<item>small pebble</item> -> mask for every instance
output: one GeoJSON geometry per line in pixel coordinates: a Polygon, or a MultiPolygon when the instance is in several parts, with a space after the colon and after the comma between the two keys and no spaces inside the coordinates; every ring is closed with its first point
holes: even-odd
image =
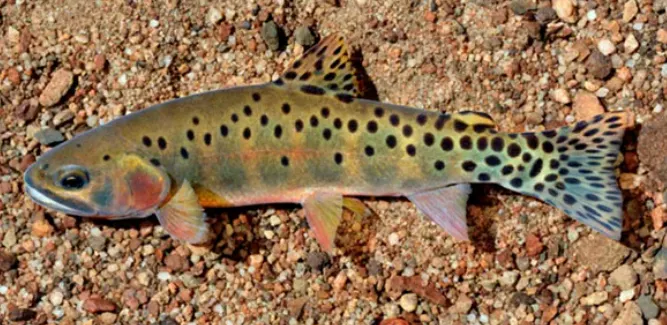
{"type": "Polygon", "coordinates": [[[418,303],[418,297],[417,295],[413,293],[408,293],[410,294],[405,294],[400,297],[399,303],[402,309],[406,311],[407,312],[411,312],[415,311],[418,303]]]}

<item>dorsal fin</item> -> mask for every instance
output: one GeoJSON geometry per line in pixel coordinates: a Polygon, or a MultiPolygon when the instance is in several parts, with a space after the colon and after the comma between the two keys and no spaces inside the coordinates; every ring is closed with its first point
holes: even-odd
{"type": "Polygon", "coordinates": [[[290,85],[305,86],[315,86],[334,94],[344,94],[352,96],[357,96],[362,93],[360,86],[361,84],[359,74],[351,62],[348,47],[343,37],[335,35],[329,35],[308,50],[299,58],[293,62],[290,67],[281,77],[276,83],[282,83],[290,85]]]}
{"type": "Polygon", "coordinates": [[[461,111],[463,112],[456,113],[452,115],[452,119],[462,122],[467,126],[471,126],[476,132],[480,133],[487,129],[492,130],[496,130],[497,126],[493,119],[487,114],[482,112],[468,111],[461,111]]]}

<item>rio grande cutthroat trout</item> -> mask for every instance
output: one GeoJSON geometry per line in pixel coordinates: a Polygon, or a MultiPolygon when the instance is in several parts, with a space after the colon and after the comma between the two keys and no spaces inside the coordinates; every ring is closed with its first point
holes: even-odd
{"type": "Polygon", "coordinates": [[[272,203],[300,203],[319,243],[327,251],[331,250],[344,207],[363,212],[363,205],[349,196],[406,196],[421,211],[457,239],[467,239],[466,205],[471,183],[493,183],[523,194],[538,198],[611,238],[620,239],[622,227],[622,197],[615,178],[614,169],[625,127],[631,122],[629,114],[613,113],[596,116],[592,120],[550,131],[518,134],[496,132],[493,120],[485,113],[467,112],[448,114],[388,104],[357,98],[359,84],[343,38],[330,36],[306,52],[277,80],[270,83],[212,91],[169,101],[115,120],[78,136],[46,153],[25,172],[26,193],[39,204],[71,215],[112,219],[123,218],[140,218],[155,214],[166,231],[174,237],[192,243],[201,243],[210,239],[210,230],[203,207],[231,207],[272,203]]]}

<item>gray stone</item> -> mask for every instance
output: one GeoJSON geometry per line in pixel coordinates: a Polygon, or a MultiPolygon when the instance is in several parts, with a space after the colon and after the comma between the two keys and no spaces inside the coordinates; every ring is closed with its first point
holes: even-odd
{"type": "Polygon", "coordinates": [[[312,252],[310,253],[309,253],[306,259],[307,264],[312,268],[310,269],[317,271],[321,271],[329,262],[329,255],[323,252],[312,252]]]}
{"type": "Polygon", "coordinates": [[[261,34],[262,38],[265,42],[267,44],[268,48],[274,51],[278,50],[280,47],[280,36],[279,29],[275,22],[271,21],[267,21],[269,22],[264,23],[261,29],[261,34]]]}
{"type": "Polygon", "coordinates": [[[592,76],[598,79],[603,79],[607,77],[611,73],[612,69],[612,63],[610,58],[606,56],[596,49],[591,54],[588,58],[586,62],[586,67],[592,76]]]}
{"type": "Polygon", "coordinates": [[[34,137],[40,144],[49,146],[55,144],[59,143],[65,140],[65,139],[61,132],[51,128],[45,128],[35,133],[34,137]]]}
{"type": "Polygon", "coordinates": [[[535,8],[532,2],[527,0],[515,0],[511,2],[509,6],[513,13],[517,15],[523,15],[530,10],[534,10],[535,8]]]}
{"type": "Polygon", "coordinates": [[[296,29],[295,33],[295,37],[296,43],[297,43],[307,48],[315,44],[316,40],[314,35],[312,33],[308,27],[304,26],[301,26],[296,29]]]}
{"type": "Polygon", "coordinates": [[[92,236],[88,238],[88,243],[91,248],[96,251],[102,251],[105,249],[107,240],[105,237],[101,236],[92,236]]]}
{"type": "Polygon", "coordinates": [[[541,24],[545,25],[557,19],[557,15],[554,9],[550,7],[545,7],[538,9],[535,15],[536,20],[541,24]]]}
{"type": "Polygon", "coordinates": [[[656,318],[659,312],[659,307],[655,303],[651,297],[646,295],[642,295],[644,296],[639,297],[636,302],[639,306],[645,319],[649,319],[656,318]]]}

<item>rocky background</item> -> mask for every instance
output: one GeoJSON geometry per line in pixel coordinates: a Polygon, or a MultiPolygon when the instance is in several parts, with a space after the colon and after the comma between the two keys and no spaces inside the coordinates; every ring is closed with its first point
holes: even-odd
{"type": "Polygon", "coordinates": [[[374,324],[393,325],[416,324],[667,324],[667,249],[665,212],[667,173],[667,116],[664,109],[667,92],[667,0],[523,0],[505,1],[477,0],[273,0],[186,1],[182,0],[52,1],[0,0],[0,324],[374,324]],[[494,116],[502,131],[547,130],[606,111],[633,111],[637,124],[627,135],[619,173],[626,209],[623,240],[610,241],[539,201],[491,186],[476,186],[468,211],[472,242],[455,242],[403,200],[372,199],[365,201],[376,214],[361,222],[348,217],[334,257],[321,253],[298,208],[286,206],[214,211],[219,239],[213,247],[191,247],[170,239],[153,219],[137,222],[91,222],[48,211],[34,205],[22,192],[22,173],[37,156],[76,134],[161,101],[221,87],[271,81],[320,36],[338,32],[357,47],[380,100],[441,111],[479,110],[494,116]]]}

